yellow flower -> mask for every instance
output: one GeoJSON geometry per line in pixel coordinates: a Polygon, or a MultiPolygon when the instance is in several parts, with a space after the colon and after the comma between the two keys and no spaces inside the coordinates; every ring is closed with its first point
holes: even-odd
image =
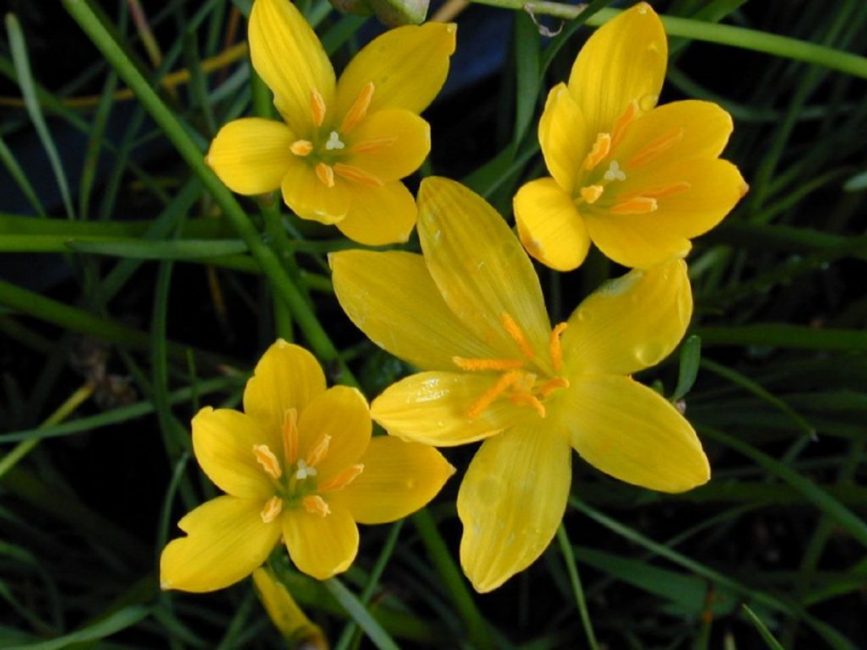
{"type": "Polygon", "coordinates": [[[356,554],[359,540],[356,523],[373,524],[398,520],[425,505],[436,494],[454,470],[434,448],[389,437],[371,438],[371,422],[368,404],[359,391],[342,385],[326,389],[324,374],[314,357],[302,348],[279,340],[264,353],[244,391],[244,412],[205,407],[192,419],[193,450],[204,473],[227,494],[208,501],[183,517],[178,525],[188,535],[169,542],[161,556],[161,587],[196,592],[216,590],[243,579],[261,565],[282,538],[295,565],[301,571],[321,580],[348,569],[356,554]]]}
{"type": "Polygon", "coordinates": [[[690,239],[713,228],[748,190],[736,166],[718,158],[732,132],[731,116],[718,105],[704,101],[680,101],[656,107],[667,64],[667,44],[662,22],[649,5],[642,2],[618,16],[594,33],[577,56],[567,85],[562,83],[551,89],[539,126],[539,140],[550,176],[525,184],[514,197],[514,210],[520,238],[529,253],[545,265],[563,271],[577,268],[585,259],[591,240],[607,257],[627,267],[646,268],[674,256],[683,256],[691,249],[690,239]]]}
{"type": "Polygon", "coordinates": [[[630,378],[631,374],[658,363],[677,346],[690,320],[693,300],[684,262],[678,258],[647,270],[635,270],[603,286],[581,304],[567,321],[551,328],[538,279],[530,261],[503,219],[480,197],[455,182],[435,178],[423,180],[419,194],[419,234],[424,256],[401,252],[348,251],[331,254],[335,292],[349,318],[379,346],[424,370],[391,386],[371,404],[372,416],[393,436],[445,447],[485,439],[470,465],[459,491],[457,505],[464,529],[460,552],[463,569],[478,591],[490,591],[533,562],[549,544],[563,516],[570,487],[570,446],[595,467],[623,481],[665,492],[684,491],[709,480],[709,466],[695,432],[683,416],[659,394],[630,378]]]}
{"type": "Polygon", "coordinates": [[[349,63],[338,81],[326,53],[309,24],[288,0],[255,0],[250,16],[249,41],[253,67],[274,93],[274,102],[285,123],[258,118],[244,118],[227,123],[217,134],[207,155],[207,162],[226,185],[235,192],[251,195],[281,189],[284,201],[299,217],[337,226],[345,236],[363,244],[378,245],[406,240],[415,224],[416,210],[412,196],[400,180],[420,167],[430,149],[429,124],[417,115],[431,102],[444,83],[455,44],[456,25],[434,23],[396,28],[373,40],[349,63]]]}

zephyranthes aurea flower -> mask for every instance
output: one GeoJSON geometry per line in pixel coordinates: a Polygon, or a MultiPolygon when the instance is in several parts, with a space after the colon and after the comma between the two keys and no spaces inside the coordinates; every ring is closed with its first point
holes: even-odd
{"type": "Polygon", "coordinates": [[[567,85],[562,83],[551,89],[539,126],[539,141],[551,177],[532,181],[523,186],[514,198],[514,209],[520,237],[528,252],[544,264],[559,270],[572,270],[582,263],[592,242],[609,258],[628,267],[646,268],[674,256],[683,256],[691,249],[690,239],[712,229],[746,192],[747,186],[734,164],[718,158],[733,130],[730,115],[716,104],[704,101],[679,101],[656,107],[667,64],[667,41],[661,20],[647,3],[640,3],[606,24],[591,36],[577,57],[567,85]]]}
{"type": "Polygon", "coordinates": [[[372,416],[393,435],[442,447],[484,439],[460,486],[456,508],[465,528],[460,549],[461,563],[477,591],[490,591],[534,561],[549,544],[564,514],[571,481],[571,447],[594,466],[621,480],[660,491],[681,492],[709,480],[709,466],[695,432],[683,416],[661,395],[630,378],[631,374],[658,363],[678,345],[691,318],[692,298],[684,261],[676,259],[646,270],[635,270],[603,286],[580,305],[566,323],[550,326],[538,278],[520,244],[500,216],[480,197],[455,182],[431,177],[421,182],[418,231],[424,256],[403,252],[348,251],[331,254],[335,292],[346,313],[377,345],[424,370],[389,387],[371,404],[372,416]]]}
{"type": "Polygon", "coordinates": [[[425,505],[437,493],[453,470],[438,451],[427,446],[386,437],[371,438],[371,420],[367,402],[358,390],[340,385],[326,390],[325,377],[315,358],[301,347],[278,340],[261,358],[243,393],[244,412],[205,407],[192,419],[193,450],[204,473],[227,494],[208,501],[183,517],[178,525],[188,535],[171,541],[160,557],[162,587],[197,592],[219,589],[244,578],[263,563],[281,538],[298,570],[323,580],[349,568],[356,554],[359,540],[356,523],[373,524],[395,521],[425,505]]]}
{"type": "Polygon", "coordinates": [[[274,94],[274,104],[285,122],[254,118],[239,119],[225,125],[215,137],[206,160],[222,180],[235,192],[252,195],[281,189],[284,201],[299,217],[336,225],[348,238],[371,246],[406,240],[416,221],[414,198],[399,180],[418,169],[430,150],[429,124],[418,115],[433,99],[444,83],[455,44],[455,25],[435,23],[397,28],[373,40],[352,59],[338,81],[325,51],[309,24],[288,0],[255,0],[250,17],[248,39],[253,66],[274,94]]]}

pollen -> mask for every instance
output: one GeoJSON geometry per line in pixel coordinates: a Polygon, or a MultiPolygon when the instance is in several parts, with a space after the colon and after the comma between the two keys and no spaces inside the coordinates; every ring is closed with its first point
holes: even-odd
{"type": "Polygon", "coordinates": [[[562,334],[568,327],[568,323],[564,322],[561,322],[554,327],[549,338],[549,352],[555,372],[559,372],[561,370],[563,361],[561,342],[560,338],[562,334]]]}
{"type": "Polygon", "coordinates": [[[501,395],[506,391],[521,378],[521,373],[516,370],[513,370],[502,375],[493,386],[483,393],[472,405],[466,414],[469,419],[475,419],[482,413],[501,395]]]}
{"type": "Polygon", "coordinates": [[[592,185],[580,188],[580,194],[582,198],[586,203],[591,205],[597,201],[602,195],[604,191],[604,187],[601,185],[592,185]]]}
{"type": "Polygon", "coordinates": [[[458,356],[452,356],[452,362],[459,368],[466,371],[485,371],[489,370],[500,371],[519,369],[524,365],[524,361],[516,359],[492,359],[466,358],[458,356]]]}
{"type": "Polygon", "coordinates": [[[263,523],[270,523],[276,519],[282,511],[283,503],[282,498],[275,496],[272,497],[266,502],[264,507],[260,514],[263,523]]]}
{"type": "Polygon", "coordinates": [[[321,127],[324,121],[327,109],[325,101],[321,94],[315,88],[311,92],[311,112],[315,126],[321,127]]]}
{"type": "Polygon", "coordinates": [[[676,127],[658,138],[652,141],[641,149],[631,157],[627,163],[627,167],[632,168],[638,168],[648,163],[657,158],[682,140],[685,132],[684,127],[676,127]]]}
{"type": "Polygon", "coordinates": [[[626,215],[645,214],[653,212],[658,209],[658,201],[654,198],[643,196],[633,197],[612,206],[609,210],[611,214],[626,215]]]}
{"type": "Polygon", "coordinates": [[[384,186],[384,182],[376,176],[356,166],[340,163],[336,163],[333,168],[335,174],[345,179],[367,187],[375,188],[384,186]]]}
{"type": "Polygon", "coordinates": [[[517,322],[507,313],[501,314],[501,323],[509,335],[515,342],[521,351],[528,359],[534,359],[535,353],[517,322]]]}
{"type": "Polygon", "coordinates": [[[282,468],[278,459],[266,444],[258,444],[253,446],[253,453],[257,461],[268,475],[275,479],[279,479],[282,475],[282,468]]]}
{"type": "Polygon", "coordinates": [[[302,505],[308,513],[325,517],[331,513],[330,508],[325,500],[320,495],[307,495],[301,501],[302,505]]]}
{"type": "Polygon", "coordinates": [[[304,157],[310,154],[313,150],[313,145],[310,141],[301,139],[294,142],[290,147],[290,151],[295,155],[300,157],[304,157]]]}
{"type": "Polygon", "coordinates": [[[352,131],[365,117],[369,108],[375,89],[373,82],[369,82],[364,85],[356,98],[344,117],[341,124],[340,130],[345,133],[352,131]]]}
{"type": "Polygon", "coordinates": [[[330,165],[320,162],[315,166],[314,170],[318,179],[327,187],[330,188],[334,187],[335,183],[334,176],[334,170],[330,165]]]}
{"type": "Polygon", "coordinates": [[[598,133],[590,152],[586,157],[583,165],[585,170],[592,170],[610,153],[612,140],[610,133],[598,133]]]}
{"type": "Polygon", "coordinates": [[[306,464],[312,468],[319,464],[326,456],[329,450],[332,436],[324,433],[320,438],[315,446],[307,453],[306,464]]]}
{"type": "Polygon", "coordinates": [[[320,491],[325,492],[337,491],[343,489],[355,480],[364,471],[364,464],[354,464],[344,469],[324,484],[319,487],[320,491]]]}

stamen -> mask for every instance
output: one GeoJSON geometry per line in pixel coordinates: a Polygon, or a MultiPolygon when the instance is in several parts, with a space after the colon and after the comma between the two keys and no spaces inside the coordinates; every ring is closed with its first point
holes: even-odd
{"type": "Polygon", "coordinates": [[[665,186],[642,191],[641,190],[640,195],[648,198],[652,198],[656,199],[665,198],[677,195],[687,191],[691,188],[691,183],[684,181],[678,181],[665,186]]]}
{"type": "Polygon", "coordinates": [[[331,513],[330,508],[325,500],[320,495],[309,495],[302,498],[301,502],[306,511],[311,514],[315,514],[324,517],[331,513]]]}
{"type": "Polygon", "coordinates": [[[322,492],[328,492],[341,490],[351,483],[364,471],[364,464],[355,464],[343,470],[330,480],[318,489],[322,492]]]}
{"type": "Polygon", "coordinates": [[[604,187],[601,185],[591,185],[580,188],[580,193],[583,200],[588,204],[593,204],[601,197],[604,191],[604,187]]]}
{"type": "Polygon", "coordinates": [[[585,170],[591,170],[608,155],[611,149],[611,135],[608,133],[598,133],[595,141],[590,152],[586,157],[583,165],[585,170]]]}
{"type": "Polygon", "coordinates": [[[554,327],[549,338],[549,352],[555,372],[559,372],[562,367],[562,351],[560,337],[569,325],[565,322],[561,322],[554,327]]]}
{"type": "Polygon", "coordinates": [[[517,393],[510,396],[509,398],[514,404],[519,405],[529,406],[533,408],[541,418],[546,418],[546,411],[545,407],[539,399],[529,393],[517,393]]]}
{"type": "Polygon", "coordinates": [[[271,523],[282,511],[283,502],[280,497],[274,496],[268,500],[260,514],[263,523],[271,523]]]}
{"type": "Polygon", "coordinates": [[[507,313],[501,314],[501,323],[511,337],[517,344],[524,355],[529,359],[535,358],[535,352],[529,343],[520,327],[512,317],[507,313]]]}
{"type": "Polygon", "coordinates": [[[324,163],[320,162],[315,166],[314,170],[319,180],[329,188],[334,187],[335,183],[334,178],[334,171],[332,167],[324,163]]]}
{"type": "Polygon", "coordinates": [[[341,140],[338,131],[331,131],[328,139],[325,144],[325,149],[329,151],[335,150],[340,150],[344,149],[345,145],[341,140]]]}
{"type": "Polygon", "coordinates": [[[375,138],[363,141],[351,146],[349,151],[352,153],[369,153],[391,146],[397,142],[397,137],[383,137],[379,138],[375,138]]]}
{"type": "Polygon", "coordinates": [[[452,356],[452,362],[459,368],[466,371],[476,371],[495,370],[500,371],[511,370],[520,368],[524,365],[524,361],[515,359],[489,359],[465,358],[457,356],[452,356]]]}
{"type": "Polygon", "coordinates": [[[309,466],[303,459],[298,459],[297,470],[294,477],[298,480],[303,480],[317,475],[317,470],[313,467],[309,466]]]}
{"type": "Polygon", "coordinates": [[[321,127],[324,121],[327,109],[324,98],[314,87],[311,92],[311,110],[314,123],[317,127],[321,127]]]}
{"type": "Polygon", "coordinates": [[[282,429],[282,435],[284,450],[284,455],[287,466],[295,465],[298,455],[298,440],[297,417],[297,410],[294,408],[289,408],[284,413],[284,419],[282,429]]]}
{"type": "Polygon", "coordinates": [[[372,81],[364,85],[343,119],[340,129],[343,133],[348,133],[356,127],[365,117],[373,96],[375,87],[372,81]]]}
{"type": "Polygon", "coordinates": [[[629,159],[626,166],[632,169],[640,167],[655,159],[683,139],[685,131],[683,127],[677,127],[664,134],[641,149],[629,159]]]}
{"type": "Polygon", "coordinates": [[[323,434],[317,443],[309,452],[306,459],[306,463],[312,468],[319,464],[324,458],[327,455],[332,437],[327,434],[323,434]]]}
{"type": "Polygon", "coordinates": [[[604,174],[604,179],[608,181],[612,181],[617,180],[622,181],[626,180],[626,175],[621,169],[617,160],[612,160],[609,165],[608,169],[604,174]]]}
{"type": "Polygon", "coordinates": [[[570,384],[568,380],[562,377],[554,377],[543,384],[538,390],[539,395],[542,400],[556,390],[563,388],[568,388],[570,384]]]}
{"type": "Polygon", "coordinates": [[[644,196],[640,196],[625,200],[612,206],[609,210],[612,214],[624,215],[645,214],[656,211],[659,208],[656,199],[644,196]]]}
{"type": "Polygon", "coordinates": [[[261,444],[253,445],[253,453],[256,459],[268,475],[275,479],[279,479],[282,475],[282,468],[277,458],[267,445],[261,444]]]}
{"type": "Polygon", "coordinates": [[[295,155],[300,157],[304,157],[310,154],[313,149],[313,145],[310,141],[301,139],[294,142],[290,147],[290,151],[295,155]]]}
{"type": "Polygon", "coordinates": [[[520,379],[521,373],[515,370],[502,375],[493,386],[480,396],[467,412],[468,419],[475,419],[485,410],[504,392],[512,385],[520,379]]]}
{"type": "Polygon", "coordinates": [[[347,180],[357,183],[366,187],[376,188],[384,185],[383,181],[376,176],[358,167],[337,162],[334,166],[334,172],[341,177],[347,180]]]}
{"type": "Polygon", "coordinates": [[[637,101],[632,100],[624,112],[615,122],[612,132],[612,148],[615,148],[624,135],[627,128],[634,120],[638,116],[640,109],[637,101]]]}

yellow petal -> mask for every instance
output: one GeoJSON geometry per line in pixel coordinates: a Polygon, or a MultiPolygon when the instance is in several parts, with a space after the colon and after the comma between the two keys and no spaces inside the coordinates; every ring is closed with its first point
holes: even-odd
{"type": "Polygon", "coordinates": [[[357,553],[359,541],[358,529],[349,511],[344,507],[330,502],[331,513],[323,517],[318,514],[312,514],[301,508],[285,510],[282,517],[284,541],[294,564],[300,571],[320,580],[324,580],[346,570],[352,563],[357,553]]]}
{"type": "Polygon", "coordinates": [[[342,470],[357,462],[367,448],[371,438],[372,424],[367,400],[357,389],[346,386],[333,386],[312,400],[300,414],[298,423],[299,439],[299,456],[304,459],[325,435],[331,437],[327,453],[317,465],[319,483],[321,484],[342,470]]]}
{"type": "Polygon", "coordinates": [[[588,131],[593,137],[600,132],[610,133],[617,118],[621,116],[632,101],[636,101],[641,111],[649,110],[656,104],[663,82],[668,57],[666,36],[660,20],[648,3],[642,2],[625,11],[596,31],[582,48],[573,66],[568,86],[586,119],[588,131]]]}
{"type": "Polygon", "coordinates": [[[626,130],[622,141],[613,154],[627,175],[627,181],[630,185],[644,176],[652,177],[656,170],[670,163],[695,158],[714,158],[720,155],[727,143],[733,128],[732,117],[716,103],[696,100],[685,100],[659,106],[637,118],[626,130]],[[658,154],[654,155],[653,144],[666,141],[670,134],[670,143],[660,149],[658,154]],[[630,164],[631,159],[639,162],[636,170],[630,164]]]}
{"type": "Polygon", "coordinates": [[[373,438],[366,452],[359,462],[364,465],[364,471],[343,490],[327,495],[332,502],[341,504],[349,510],[355,520],[364,524],[377,524],[395,521],[407,516],[426,505],[439,491],[455,470],[440,453],[430,446],[407,442],[387,436],[373,438]]]}
{"type": "Polygon", "coordinates": [[[205,407],[192,419],[192,438],[194,453],[199,464],[207,476],[223,491],[237,497],[266,499],[273,495],[273,487],[269,477],[256,460],[253,450],[255,445],[266,445],[277,454],[281,446],[278,429],[273,430],[263,426],[263,421],[233,410],[205,407]]]}
{"type": "Polygon", "coordinates": [[[407,110],[393,109],[385,109],[369,115],[347,138],[346,147],[350,154],[346,159],[346,163],[356,166],[386,182],[401,179],[417,170],[430,152],[430,128],[427,122],[416,114],[407,110]]]}
{"type": "Polygon", "coordinates": [[[578,379],[563,395],[563,407],[570,412],[570,417],[563,417],[564,424],[570,428],[572,445],[585,460],[607,474],[629,483],[664,492],[681,492],[705,483],[710,479],[710,467],[697,436],[687,420],[666,400],[657,393],[627,377],[617,376],[597,376],[578,379]]]}
{"type": "Polygon", "coordinates": [[[376,246],[407,241],[416,221],[417,211],[413,196],[400,181],[394,181],[379,187],[366,187],[356,186],[351,188],[351,206],[344,219],[336,224],[339,230],[351,240],[367,245],[376,246]]]}
{"type": "Polygon", "coordinates": [[[393,384],[372,402],[371,411],[373,418],[391,434],[406,440],[438,446],[451,446],[464,444],[488,437],[525,420],[535,413],[529,409],[520,407],[505,399],[497,399],[477,417],[471,418],[467,415],[483,394],[491,388],[498,379],[498,375],[487,373],[474,374],[455,372],[424,372],[413,375],[393,384]]]}
{"type": "Polygon", "coordinates": [[[619,278],[605,284],[583,301],[570,318],[561,340],[566,372],[570,379],[579,375],[598,373],[627,375],[655,365],[671,353],[680,342],[689,324],[692,312],[692,296],[686,265],[683,260],[677,259],[647,270],[634,270],[619,278]]]}
{"type": "Polygon", "coordinates": [[[294,159],[281,182],[281,188],[284,202],[300,218],[316,221],[325,224],[334,224],[343,219],[350,209],[352,190],[344,180],[338,178],[333,186],[329,187],[322,182],[316,173],[314,167],[301,160],[294,159]]]}
{"type": "Polygon", "coordinates": [[[455,370],[452,357],[456,355],[471,358],[490,358],[495,355],[493,349],[478,341],[449,310],[429,274],[421,255],[402,252],[374,252],[355,250],[330,254],[329,259],[333,272],[334,291],[341,306],[355,325],[365,333],[375,344],[396,356],[418,367],[428,369],[455,370]]]}
{"type": "Polygon", "coordinates": [[[686,233],[673,230],[666,230],[655,221],[655,213],[632,215],[615,215],[588,210],[584,214],[586,226],[592,241],[607,257],[621,265],[632,268],[648,268],[674,257],[684,257],[691,249],[691,244],[686,233]]]}
{"type": "Polygon", "coordinates": [[[325,391],[326,384],[323,372],[316,358],[304,348],[279,339],[267,349],[259,361],[255,369],[253,377],[248,381],[244,393],[244,411],[250,416],[263,422],[263,427],[276,436],[280,435],[286,411],[291,408],[295,408],[299,414],[313,398],[325,391]]]}
{"type": "Polygon", "coordinates": [[[289,149],[295,138],[291,130],[284,123],[258,118],[246,118],[232,121],[223,126],[213,140],[205,161],[233,192],[250,195],[274,191],[278,188],[290,165],[293,157],[289,149]]]}
{"type": "Polygon", "coordinates": [[[595,137],[588,129],[580,109],[565,85],[561,83],[550,90],[543,113],[540,119],[538,131],[539,140],[546,165],[552,176],[569,195],[574,193],[576,180],[582,172],[581,166],[589,148],[591,137],[595,137]]]}
{"type": "Polygon", "coordinates": [[[589,249],[590,241],[586,227],[570,195],[551,177],[532,181],[521,187],[515,196],[513,205],[520,239],[528,253],[545,265],[560,271],[568,271],[577,268],[584,260],[589,249]]]}
{"type": "Polygon", "coordinates": [[[333,106],[335,86],[335,75],[329,59],[317,37],[308,23],[293,4],[287,0],[255,0],[249,20],[248,37],[252,62],[255,69],[275,95],[274,104],[292,130],[301,138],[311,134],[315,126],[311,106],[314,91],[318,92],[329,109],[333,106]]]}
{"type": "Polygon", "coordinates": [[[276,522],[264,524],[260,515],[263,505],[261,501],[222,496],[205,503],[184,516],[178,525],[188,535],[171,541],[163,551],[160,560],[160,580],[162,589],[176,589],[193,592],[205,592],[224,588],[244,578],[265,561],[279,539],[281,526],[276,522]]]}
{"type": "Polygon", "coordinates": [[[390,30],[373,40],[352,59],[340,77],[337,93],[337,115],[344,115],[367,83],[372,82],[376,88],[368,111],[372,112],[385,108],[402,108],[418,114],[427,107],[442,87],[448,72],[450,55],[454,52],[457,26],[453,24],[427,23],[419,26],[405,26],[390,30]]]}
{"type": "Polygon", "coordinates": [[[464,528],[460,548],[460,560],[465,573],[478,592],[491,591],[535,561],[549,544],[561,522],[565,509],[571,481],[571,454],[566,436],[559,432],[538,427],[524,427],[511,430],[485,441],[473,459],[459,490],[457,502],[458,513],[464,528]]]}
{"type": "Polygon", "coordinates": [[[427,267],[450,309],[480,340],[488,342],[499,352],[496,356],[520,356],[520,348],[502,325],[504,316],[514,320],[537,355],[547,359],[550,326],[538,278],[532,264],[515,236],[499,214],[481,197],[458,183],[447,179],[431,177],[422,181],[419,193],[419,219],[418,230],[427,267]]]}

